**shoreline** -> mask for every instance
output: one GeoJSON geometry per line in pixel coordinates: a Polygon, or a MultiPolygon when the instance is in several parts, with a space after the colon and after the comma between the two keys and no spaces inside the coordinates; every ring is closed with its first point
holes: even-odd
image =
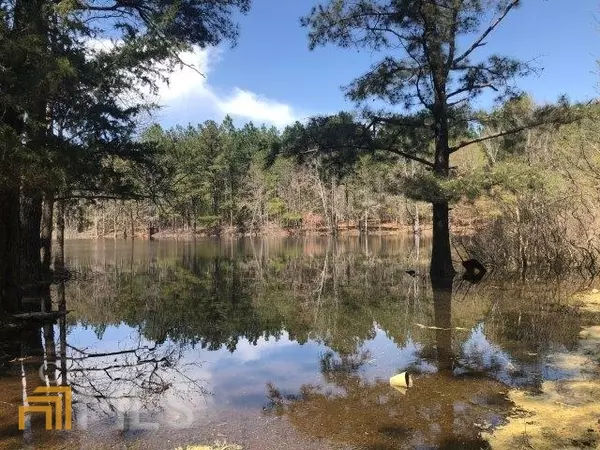
{"type": "MultiPolygon", "coordinates": [[[[282,238],[291,237],[348,237],[375,236],[401,236],[414,235],[415,233],[411,226],[401,227],[403,228],[391,229],[374,229],[365,234],[355,230],[339,230],[337,234],[333,234],[326,230],[300,230],[296,232],[291,232],[283,229],[271,230],[266,230],[258,232],[237,232],[227,231],[220,233],[195,232],[184,230],[168,230],[157,232],[150,239],[147,233],[136,233],[133,240],[192,240],[200,238],[229,238],[233,239],[244,238],[263,238],[278,237],[282,238]]],[[[122,234],[116,236],[112,233],[100,235],[90,232],[79,233],[65,232],[65,240],[100,240],[104,239],[127,240],[132,240],[131,236],[124,237],[122,234]]],[[[418,234],[422,236],[430,236],[433,228],[429,227],[421,227],[418,234]]]]}
{"type": "Polygon", "coordinates": [[[515,389],[509,391],[508,398],[514,405],[515,411],[507,423],[483,435],[493,449],[516,448],[533,448],[537,450],[550,450],[558,448],[572,449],[579,448],[600,448],[600,415],[598,411],[598,400],[600,396],[600,293],[597,288],[590,291],[577,293],[570,298],[571,306],[578,309],[586,319],[585,324],[580,331],[578,349],[571,351],[561,351],[551,355],[548,364],[570,370],[577,374],[573,377],[552,381],[544,381],[541,394],[533,395],[523,390],[515,389]]]}

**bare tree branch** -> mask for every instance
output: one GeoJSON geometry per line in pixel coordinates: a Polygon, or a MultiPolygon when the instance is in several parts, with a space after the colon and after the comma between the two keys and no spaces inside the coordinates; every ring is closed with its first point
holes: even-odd
{"type": "Polygon", "coordinates": [[[434,167],[434,163],[429,161],[425,159],[409,153],[393,148],[388,148],[384,149],[390,152],[411,160],[415,161],[432,168],[434,167]]]}
{"type": "Polygon", "coordinates": [[[475,91],[480,89],[484,89],[488,88],[493,90],[494,91],[498,93],[499,89],[491,83],[487,83],[485,84],[476,84],[460,88],[452,92],[447,95],[447,98],[451,98],[462,93],[475,91]]]}
{"type": "Polygon", "coordinates": [[[504,10],[490,25],[475,41],[466,51],[459,56],[453,61],[453,66],[468,58],[471,53],[481,46],[485,45],[484,41],[487,37],[504,19],[508,14],[519,2],[519,0],[512,0],[509,4],[504,10]]]}
{"type": "Polygon", "coordinates": [[[515,134],[525,130],[541,126],[549,122],[538,122],[533,124],[529,124],[512,129],[481,137],[473,140],[467,141],[463,141],[457,145],[450,147],[450,153],[454,153],[460,149],[468,146],[474,144],[509,135],[515,134]]]}

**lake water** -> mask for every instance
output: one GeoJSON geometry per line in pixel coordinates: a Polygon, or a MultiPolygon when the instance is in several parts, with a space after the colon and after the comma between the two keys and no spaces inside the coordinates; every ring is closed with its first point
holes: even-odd
{"type": "Polygon", "coordinates": [[[565,301],[579,287],[571,283],[515,283],[492,275],[477,285],[457,280],[451,290],[432,292],[427,276],[429,242],[411,237],[327,238],[302,238],[176,241],[69,241],[65,250],[72,279],[53,287],[54,310],[63,307],[70,311],[65,321],[17,336],[2,336],[5,357],[0,385],[0,448],[174,449],[187,444],[227,441],[252,449],[354,448],[359,449],[486,448],[481,433],[503,423],[515,411],[505,394],[515,388],[538,392],[543,381],[580,376],[576,367],[560,365],[552,355],[576,348],[583,316],[565,301]],[[45,432],[43,417],[28,416],[24,432],[17,429],[17,408],[36,386],[67,384],[73,389],[73,430],[45,432]],[[414,376],[414,386],[401,392],[390,387],[388,378],[406,370],[414,376]]]}

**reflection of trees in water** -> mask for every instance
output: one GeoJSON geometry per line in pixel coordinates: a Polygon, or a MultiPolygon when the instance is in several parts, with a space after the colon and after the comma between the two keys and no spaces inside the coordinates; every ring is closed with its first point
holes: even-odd
{"type": "Polygon", "coordinates": [[[509,411],[509,405],[500,393],[503,386],[496,382],[488,380],[445,378],[439,375],[430,375],[419,379],[420,384],[404,395],[393,390],[383,381],[368,383],[358,377],[353,377],[346,381],[344,388],[336,393],[325,392],[313,387],[303,387],[298,396],[284,396],[273,387],[267,391],[273,402],[273,413],[284,414],[296,428],[313,437],[327,438],[334,441],[370,449],[382,449],[417,448],[427,446],[452,449],[481,449],[487,447],[479,435],[479,430],[474,424],[494,423],[509,411]],[[489,404],[501,405],[495,412],[490,409],[489,404]]]}
{"type": "Polygon", "coordinates": [[[196,390],[196,393],[205,393],[200,380],[195,380],[186,373],[186,369],[193,364],[181,364],[182,353],[178,345],[158,345],[148,346],[139,342],[123,350],[108,352],[93,352],[73,347],[67,344],[70,350],[67,358],[68,364],[67,370],[69,384],[80,399],[95,410],[112,414],[120,401],[128,399],[133,400],[142,408],[158,407],[164,394],[183,389],[184,384],[196,390]]]}
{"type": "Polygon", "coordinates": [[[152,342],[175,342],[214,350],[224,346],[233,352],[240,338],[255,344],[260,337],[281,337],[285,330],[290,339],[303,343],[311,340],[324,344],[337,355],[352,357],[360,352],[363,343],[373,338],[379,328],[401,348],[410,338],[422,345],[421,358],[434,362],[440,371],[451,372],[461,362],[469,361],[468,371],[487,373],[499,379],[528,385],[539,383],[545,353],[556,343],[569,347],[577,341],[579,317],[570,310],[557,314],[561,298],[566,297],[567,288],[551,284],[522,287],[503,284],[491,278],[475,286],[461,283],[451,286],[438,286],[433,292],[421,274],[427,272],[409,247],[389,247],[371,242],[367,253],[364,243],[328,240],[308,240],[308,246],[281,244],[274,252],[265,241],[249,241],[241,248],[228,243],[225,248],[209,249],[187,245],[177,250],[177,256],[126,258],[103,262],[104,273],[93,275],[82,271],[83,278],[71,284],[71,305],[77,312],[76,320],[100,328],[109,324],[127,323],[152,342]],[[516,370],[507,378],[505,368],[473,363],[490,359],[463,353],[482,349],[462,346],[476,328],[486,341],[499,343],[511,358],[516,370]],[[408,268],[417,269],[414,278],[404,271],[408,268]],[[457,326],[467,330],[453,331],[457,326]]]}
{"type": "Polygon", "coordinates": [[[410,261],[399,258],[397,254],[386,256],[366,256],[353,253],[341,244],[325,241],[324,247],[311,246],[308,255],[291,248],[281,253],[269,254],[260,249],[241,256],[217,255],[202,257],[190,251],[181,252],[178,260],[159,260],[150,265],[133,268],[133,276],[122,266],[109,267],[107,273],[87,274],[74,284],[70,303],[78,313],[77,320],[96,326],[123,323],[139,328],[146,338],[156,340],[168,338],[212,349],[224,346],[233,351],[240,337],[255,343],[262,336],[280,337],[283,329],[293,338],[303,343],[310,338],[324,342],[342,350],[349,351],[375,334],[374,322],[387,321],[389,315],[407,314],[408,305],[401,301],[407,297],[413,306],[421,305],[417,285],[424,285],[424,279],[408,277],[404,271],[410,261]],[[374,294],[365,299],[365,291],[374,294]]]}
{"type": "Polygon", "coordinates": [[[371,449],[386,449],[411,448],[430,445],[440,448],[482,449],[487,447],[486,443],[480,436],[480,430],[474,423],[496,424],[509,410],[509,403],[501,393],[504,388],[502,384],[490,378],[468,377],[457,377],[454,370],[459,362],[454,356],[452,348],[452,282],[435,286],[433,292],[435,343],[435,365],[438,373],[418,375],[415,386],[400,394],[393,390],[386,381],[376,379],[372,383],[360,376],[360,368],[371,359],[369,353],[361,350],[351,354],[336,355],[331,351],[322,356],[320,366],[326,386],[303,385],[297,393],[282,393],[273,384],[267,384],[266,391],[270,404],[269,411],[286,416],[294,426],[312,436],[324,437],[347,444],[358,445],[371,449]]]}
{"type": "MultiPolygon", "coordinates": [[[[166,392],[181,390],[183,385],[200,390],[187,376],[179,357],[186,346],[197,346],[213,350],[224,346],[233,352],[241,338],[256,343],[260,337],[281,337],[285,331],[290,339],[302,343],[312,340],[329,347],[320,360],[324,381],[342,391],[335,394],[321,391],[319,386],[306,386],[279,402],[301,428],[310,426],[310,414],[316,414],[328,427],[351,428],[349,436],[365,427],[359,414],[355,417],[344,411],[349,407],[373,416],[382,442],[406,442],[407,431],[394,428],[388,417],[411,417],[413,432],[427,434],[426,426],[447,427],[444,432],[429,431],[434,436],[475,438],[471,429],[453,428],[439,417],[451,417],[466,401],[468,413],[456,413],[457,423],[481,416],[480,399],[502,387],[494,381],[450,376],[461,361],[461,347],[474,327],[484,321],[486,339],[500,344],[510,354],[518,367],[539,368],[551,343],[572,346],[577,340],[579,317],[560,303],[569,287],[531,285],[524,288],[506,286],[492,279],[470,288],[431,290],[425,277],[426,267],[411,247],[386,245],[385,241],[353,242],[311,239],[305,247],[288,241],[271,248],[264,240],[213,248],[188,245],[154,249],[140,254],[115,251],[111,258],[99,251],[100,260],[70,261],[77,278],[57,287],[59,308],[76,310],[58,326],[59,345],[53,345],[57,328],[44,326],[43,343],[38,332],[30,348],[44,349],[47,362],[57,358],[59,367],[67,369],[75,389],[98,402],[98,410],[110,411],[115,399],[141,394],[150,407],[166,392]],[[393,397],[386,382],[365,383],[360,371],[369,358],[362,345],[381,330],[401,348],[410,339],[422,345],[421,359],[435,363],[439,374],[422,375],[416,389],[408,392],[406,397],[393,397]],[[100,336],[109,325],[126,324],[140,332],[141,339],[116,352],[69,348],[66,335],[73,323],[92,327],[100,336]],[[349,424],[325,418],[326,410],[347,419],[349,424]],[[401,402],[409,399],[409,409],[403,412],[401,402]],[[414,277],[404,272],[409,268],[417,271],[414,277]],[[381,416],[369,406],[379,405],[381,416]],[[461,326],[468,331],[454,331],[461,326]]],[[[338,432],[316,426],[321,434],[338,432]]],[[[522,374],[526,383],[532,381],[529,373],[522,374]]],[[[494,368],[484,368],[483,372],[493,375],[494,368]]]]}
{"type": "MultiPolygon", "coordinates": [[[[66,317],[61,315],[58,324],[47,322],[39,326],[23,327],[12,334],[12,346],[4,348],[5,354],[3,377],[0,377],[0,389],[9,391],[3,394],[3,398],[10,400],[15,390],[14,376],[20,374],[22,397],[15,407],[26,402],[26,398],[37,386],[69,385],[72,389],[75,427],[81,427],[88,418],[97,419],[107,418],[111,421],[126,417],[127,412],[156,412],[164,409],[164,400],[179,399],[181,405],[194,396],[205,393],[200,380],[194,378],[192,369],[197,365],[193,362],[182,363],[183,347],[175,342],[149,342],[142,338],[117,343],[119,350],[105,351],[75,347],[68,342],[66,317]]],[[[43,415],[26,416],[26,429],[21,433],[17,433],[17,409],[6,420],[6,427],[0,427],[0,444],[46,446],[55,441],[57,434],[44,431],[43,415]]],[[[59,310],[66,309],[65,286],[61,281],[56,290],[56,305],[59,310]]],[[[51,311],[52,303],[43,297],[41,310],[51,311]]]]}
{"type": "Polygon", "coordinates": [[[452,282],[442,285],[435,286],[433,290],[434,316],[436,349],[437,353],[437,367],[440,372],[451,372],[454,366],[454,357],[452,349],[452,282]]]}
{"type": "Polygon", "coordinates": [[[510,411],[510,404],[501,393],[506,389],[501,383],[487,378],[469,377],[455,377],[446,372],[418,376],[414,387],[402,393],[393,390],[385,380],[366,381],[359,373],[360,366],[368,361],[368,356],[359,354],[355,356],[328,357],[321,367],[327,386],[304,385],[296,392],[290,393],[282,392],[275,385],[267,384],[266,393],[269,400],[268,414],[285,415],[296,428],[313,437],[329,439],[333,441],[369,449],[380,449],[419,448],[425,446],[450,449],[477,449],[488,448],[486,443],[480,436],[480,430],[497,423],[510,411]]]}
{"type": "Polygon", "coordinates": [[[331,351],[328,351],[321,356],[320,361],[320,369],[326,382],[338,386],[342,386],[350,379],[349,375],[355,376],[359,374],[361,367],[372,359],[371,353],[367,350],[361,350],[351,354],[344,354],[338,355],[331,351]]]}
{"type": "MultiPolygon", "coordinates": [[[[434,347],[420,356],[434,360],[437,372],[418,376],[414,386],[402,395],[394,392],[385,381],[368,382],[360,373],[360,369],[370,357],[359,349],[352,354],[339,354],[327,353],[321,360],[321,369],[325,386],[304,385],[295,393],[281,393],[275,385],[268,385],[266,390],[270,403],[269,411],[284,415],[299,429],[314,437],[326,437],[343,443],[379,449],[413,448],[424,445],[432,445],[438,448],[489,448],[488,444],[480,437],[480,430],[499,424],[509,413],[510,404],[502,393],[507,387],[496,379],[506,382],[512,381],[500,375],[514,369],[508,357],[499,362],[496,354],[478,354],[494,352],[496,348],[485,337],[482,324],[472,329],[470,333],[455,330],[457,320],[453,316],[453,312],[460,312],[465,305],[453,305],[453,283],[447,282],[433,285],[433,324],[429,328],[435,332],[434,347]],[[488,345],[460,345],[469,335],[488,345]]],[[[528,305],[535,305],[527,316],[536,324],[529,329],[534,342],[549,336],[540,329],[548,326],[548,319],[560,328],[565,327],[562,316],[542,314],[561,296],[551,289],[537,292],[537,296],[532,303],[520,303],[514,299],[499,306],[497,297],[484,312],[491,324],[491,331],[501,332],[496,336],[506,338],[504,326],[516,309],[522,317],[528,305]]],[[[538,373],[522,371],[513,375],[535,389],[542,378],[538,373]]],[[[556,340],[575,338],[577,314],[570,314],[566,327],[572,331],[566,335],[556,334],[556,340]]],[[[474,296],[478,301],[485,300],[490,293],[485,288],[474,291],[474,296]]],[[[522,366],[532,369],[525,359],[522,366]]]]}
{"type": "Polygon", "coordinates": [[[424,260],[416,260],[416,250],[406,243],[390,245],[380,240],[370,241],[368,254],[360,241],[310,239],[305,242],[283,240],[273,244],[263,240],[222,243],[205,249],[205,244],[176,246],[177,252],[149,251],[133,258],[113,256],[102,260],[102,273],[93,273],[80,266],[81,278],[69,286],[70,305],[77,311],[77,321],[95,327],[100,333],[107,324],[125,323],[139,330],[147,339],[160,342],[168,339],[213,350],[224,346],[233,352],[240,338],[255,343],[262,336],[279,338],[285,330],[290,338],[302,343],[310,339],[320,342],[341,353],[351,353],[376,334],[377,326],[400,346],[411,336],[420,342],[429,343],[450,355],[453,349],[442,346],[449,331],[415,328],[414,323],[429,325],[437,321],[446,329],[457,326],[471,329],[485,319],[487,337],[518,351],[519,357],[541,352],[548,341],[572,346],[576,341],[576,316],[551,313],[564,291],[552,291],[551,285],[538,289],[532,285],[523,288],[502,285],[492,278],[474,287],[463,283],[450,301],[442,289],[432,295],[427,279],[419,274],[426,273],[426,254],[421,255],[424,260]],[[405,273],[406,268],[416,268],[416,276],[412,277],[405,273]]]}

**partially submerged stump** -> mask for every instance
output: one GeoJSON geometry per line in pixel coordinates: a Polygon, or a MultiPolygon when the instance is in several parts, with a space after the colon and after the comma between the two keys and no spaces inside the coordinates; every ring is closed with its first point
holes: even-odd
{"type": "Polygon", "coordinates": [[[474,284],[479,283],[487,273],[487,270],[484,265],[475,259],[469,259],[462,262],[462,264],[466,271],[463,275],[463,279],[470,282],[474,284]]]}

